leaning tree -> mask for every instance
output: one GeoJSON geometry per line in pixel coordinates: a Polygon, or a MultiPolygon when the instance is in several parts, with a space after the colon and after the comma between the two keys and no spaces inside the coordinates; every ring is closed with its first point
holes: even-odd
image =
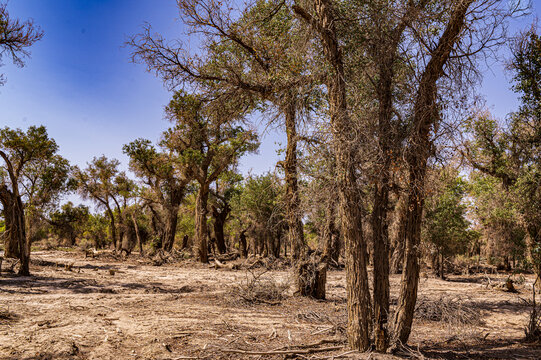
{"type": "Polygon", "coordinates": [[[0,189],[0,201],[2,205],[6,225],[5,238],[5,256],[10,257],[18,257],[20,261],[19,273],[23,275],[29,275],[30,241],[27,233],[29,223],[28,214],[36,215],[46,208],[58,202],[62,193],[67,190],[69,167],[68,162],[57,154],[58,147],[55,141],[49,137],[44,126],[31,126],[26,130],[5,128],[0,130],[0,156],[3,161],[0,171],[1,180],[0,189]]]}

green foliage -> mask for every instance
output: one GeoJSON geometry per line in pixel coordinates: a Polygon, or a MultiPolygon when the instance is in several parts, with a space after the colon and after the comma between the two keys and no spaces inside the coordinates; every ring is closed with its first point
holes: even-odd
{"type": "Polygon", "coordinates": [[[102,248],[109,244],[111,241],[108,235],[108,231],[109,223],[107,216],[100,214],[90,214],[87,221],[84,225],[83,237],[92,241],[96,249],[102,248]]]}
{"type": "Polygon", "coordinates": [[[75,239],[83,234],[86,225],[89,220],[90,216],[89,210],[87,206],[83,205],[74,206],[73,202],[67,202],[58,210],[51,212],[49,215],[52,232],[62,239],[68,239],[71,245],[75,244],[75,239]]]}
{"type": "Polygon", "coordinates": [[[20,129],[13,129],[7,128],[0,129],[0,150],[4,158],[3,164],[0,168],[0,175],[2,183],[16,185],[19,193],[22,197],[27,211],[39,212],[54,208],[56,204],[65,193],[73,189],[73,185],[68,176],[71,169],[67,160],[58,155],[58,146],[54,139],[50,138],[44,126],[30,126],[26,132],[20,129]]]}
{"type": "Polygon", "coordinates": [[[279,179],[274,174],[268,173],[267,174],[256,176],[249,176],[239,187],[239,192],[233,197],[231,202],[233,211],[245,228],[248,224],[255,227],[261,227],[266,231],[272,231],[284,225],[283,200],[284,192],[279,179]]]}
{"type": "Polygon", "coordinates": [[[435,192],[426,199],[426,212],[424,217],[423,230],[424,238],[431,243],[437,248],[439,253],[445,256],[452,256],[466,253],[469,243],[474,239],[476,235],[473,231],[469,229],[471,223],[466,219],[467,207],[465,199],[467,184],[458,174],[456,170],[446,168],[436,170],[436,181],[435,192]]]}

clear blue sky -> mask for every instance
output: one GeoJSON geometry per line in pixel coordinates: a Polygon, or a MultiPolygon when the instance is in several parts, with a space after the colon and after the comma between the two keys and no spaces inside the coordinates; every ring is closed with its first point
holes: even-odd
{"type": "MultiPolygon", "coordinates": [[[[60,146],[60,152],[74,164],[82,166],[94,156],[104,155],[120,159],[126,167],[127,159],[121,152],[122,145],[142,136],[155,141],[168,124],[163,118],[163,108],[171,96],[158,79],[145,71],[145,66],[129,63],[130,49],[123,46],[127,36],[138,33],[143,22],[149,22],[155,30],[172,39],[181,36],[182,30],[174,0],[12,0],[7,4],[10,14],[21,19],[33,18],[45,33],[44,39],[31,48],[32,55],[24,68],[16,68],[5,59],[5,64],[0,69],[7,77],[7,84],[0,88],[0,126],[25,128],[31,125],[46,125],[50,134],[60,146]]],[[[482,93],[486,96],[487,104],[496,116],[501,117],[516,108],[516,96],[509,89],[509,82],[500,64],[493,64],[490,71],[486,72],[482,93]]],[[[259,173],[273,168],[277,160],[275,141],[283,141],[283,136],[274,132],[264,138],[260,154],[244,158],[241,163],[241,171],[259,173]]],[[[512,24],[511,31],[524,28],[533,21],[531,17],[512,24]]],[[[541,0],[534,0],[534,14],[540,14],[541,0]]]]}

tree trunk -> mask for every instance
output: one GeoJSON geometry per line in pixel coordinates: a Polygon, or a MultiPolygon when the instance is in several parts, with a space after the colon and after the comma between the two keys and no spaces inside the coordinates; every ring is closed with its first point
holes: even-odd
{"type": "Polygon", "coordinates": [[[208,261],[207,233],[207,205],[209,192],[209,188],[207,184],[201,184],[198,192],[196,200],[195,217],[195,243],[200,262],[207,263],[208,261]]]}
{"type": "Polygon", "coordinates": [[[19,233],[17,226],[17,218],[15,206],[16,204],[16,200],[12,192],[4,184],[0,186],[0,200],[3,206],[3,212],[5,223],[5,235],[4,256],[8,258],[20,258],[20,251],[18,235],[19,233]]]}
{"type": "Polygon", "coordinates": [[[214,219],[214,234],[216,239],[216,243],[218,250],[220,254],[224,254],[227,250],[225,242],[224,231],[224,227],[228,214],[229,216],[230,208],[226,203],[223,208],[220,212],[217,207],[213,205],[212,207],[212,215],[214,219]]]}
{"type": "Polygon", "coordinates": [[[245,234],[246,230],[242,230],[239,237],[239,242],[240,254],[242,258],[247,258],[248,254],[247,247],[246,235],[245,234]]]}
{"type": "Polygon", "coordinates": [[[26,235],[26,231],[24,209],[21,198],[17,193],[18,190],[10,191],[5,184],[0,187],[0,200],[4,207],[4,216],[6,220],[6,232],[8,232],[6,248],[6,256],[12,257],[16,254],[20,261],[20,265],[18,273],[20,275],[26,276],[30,275],[29,269],[30,257],[30,242],[26,235]]]}
{"type": "Polygon", "coordinates": [[[332,260],[337,264],[339,260],[340,250],[340,235],[335,223],[335,211],[336,205],[334,201],[331,202],[327,209],[326,214],[326,220],[324,232],[324,238],[325,242],[324,247],[324,256],[328,261],[332,260]]]}
{"type": "Polygon", "coordinates": [[[291,247],[291,256],[293,260],[301,259],[304,245],[304,232],[302,222],[300,218],[301,214],[300,209],[300,200],[298,188],[297,169],[297,143],[296,120],[296,113],[294,100],[290,99],[284,110],[287,138],[286,153],[286,157],[284,165],[284,169],[286,186],[286,213],[288,224],[288,236],[291,247]]]}
{"type": "Polygon", "coordinates": [[[133,213],[131,213],[131,217],[134,227],[136,235],[140,256],[144,256],[144,253],[142,244],[142,240],[140,236],[139,229],[136,219],[133,213]]]}
{"type": "Polygon", "coordinates": [[[368,350],[370,346],[371,311],[369,286],[368,285],[366,244],[362,229],[362,216],[360,207],[361,201],[356,178],[356,146],[359,142],[349,117],[346,99],[346,78],[341,51],[335,27],[336,23],[335,15],[330,3],[324,0],[315,0],[313,4],[314,16],[310,15],[307,11],[297,5],[293,5],[293,10],[301,17],[318,33],[328,61],[332,68],[327,81],[329,101],[329,110],[335,150],[337,173],[337,183],[339,192],[341,221],[341,233],[345,240],[346,281],[348,320],[347,332],[348,344],[354,350],[368,350]]]}
{"type": "Polygon", "coordinates": [[[165,226],[163,236],[162,247],[164,251],[169,252],[172,250],[174,244],[177,226],[178,220],[178,214],[179,210],[178,206],[170,206],[165,209],[166,212],[165,217],[165,226]]]}
{"type": "Polygon", "coordinates": [[[411,330],[418,289],[419,271],[418,249],[420,241],[422,213],[424,201],[424,190],[427,162],[431,151],[430,130],[439,117],[436,106],[437,84],[438,79],[443,75],[443,69],[463,27],[467,10],[474,0],[459,1],[455,5],[446,27],[421,77],[414,105],[412,133],[409,139],[410,148],[407,157],[409,171],[408,214],[406,221],[405,263],[401,283],[401,289],[396,310],[394,334],[397,345],[407,343],[411,330]]]}
{"type": "Polygon", "coordinates": [[[110,223],[110,227],[111,235],[113,243],[113,249],[115,249],[116,250],[118,245],[117,244],[118,239],[117,238],[117,232],[114,213],[112,211],[108,206],[107,208],[107,212],[109,217],[110,223]]]}
{"type": "Polygon", "coordinates": [[[398,207],[399,215],[397,235],[393,241],[394,247],[392,254],[390,272],[394,274],[398,274],[402,272],[402,270],[404,259],[405,237],[405,233],[406,221],[408,212],[406,200],[407,200],[407,197],[401,196],[401,201],[402,205],[398,207]]]}
{"type": "Polygon", "coordinates": [[[374,247],[373,254],[373,264],[374,268],[373,283],[374,328],[374,334],[376,349],[379,352],[385,352],[389,343],[387,325],[388,320],[390,292],[389,275],[389,250],[388,233],[387,212],[388,214],[389,190],[388,185],[384,179],[383,182],[377,185],[375,189],[374,204],[372,215],[372,223],[373,243],[374,247]]]}

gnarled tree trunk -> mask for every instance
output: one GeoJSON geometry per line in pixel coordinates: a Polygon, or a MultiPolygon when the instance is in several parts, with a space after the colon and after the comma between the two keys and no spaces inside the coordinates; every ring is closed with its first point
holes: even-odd
{"type": "Polygon", "coordinates": [[[19,275],[30,276],[29,268],[30,258],[30,246],[29,241],[26,236],[25,218],[24,209],[21,198],[15,191],[10,191],[5,184],[0,186],[0,201],[2,202],[4,209],[4,216],[6,220],[6,232],[7,236],[6,241],[6,256],[13,257],[18,257],[20,261],[19,275]]]}

